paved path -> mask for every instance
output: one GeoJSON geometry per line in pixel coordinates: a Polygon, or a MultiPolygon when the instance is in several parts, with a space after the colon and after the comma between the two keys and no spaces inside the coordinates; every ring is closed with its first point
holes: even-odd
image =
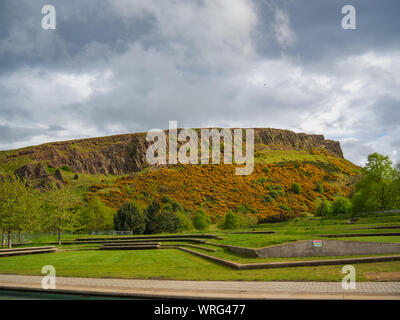
{"type": "MultiPolygon", "coordinates": [[[[264,282],[242,281],[191,281],[157,280],[109,279],[65,277],[57,277],[56,282],[57,291],[69,293],[82,293],[133,296],[163,298],[220,298],[243,299],[396,299],[400,299],[400,282],[357,282],[355,290],[344,290],[339,282],[264,282]]],[[[0,288],[10,288],[41,289],[42,276],[0,275],[0,288]]]]}

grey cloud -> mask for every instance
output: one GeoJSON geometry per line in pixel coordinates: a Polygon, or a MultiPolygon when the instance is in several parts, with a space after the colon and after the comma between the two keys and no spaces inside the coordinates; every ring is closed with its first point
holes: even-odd
{"type": "Polygon", "coordinates": [[[194,1],[190,2],[122,0],[52,1],[57,10],[57,31],[45,31],[40,28],[41,8],[47,0],[4,1],[0,5],[0,125],[0,148],[18,147],[24,142],[112,134],[168,127],[168,120],[178,120],[178,125],[189,127],[216,126],[277,127],[322,134],[330,138],[342,140],[346,157],[358,163],[381,145],[385,153],[396,149],[395,132],[399,131],[398,83],[395,79],[399,61],[400,44],[398,40],[399,24],[397,15],[400,4],[394,1],[355,0],[351,3],[357,7],[358,31],[346,31],[340,28],[340,9],[347,1],[291,0],[281,1],[269,0],[261,1],[239,0],[234,2],[218,1],[194,1]],[[386,69],[380,65],[381,60],[390,65],[386,69]],[[359,57],[372,52],[372,57],[359,57]],[[277,21],[284,24],[280,30],[277,21]],[[281,18],[277,19],[277,12],[281,12],[281,18]]]}

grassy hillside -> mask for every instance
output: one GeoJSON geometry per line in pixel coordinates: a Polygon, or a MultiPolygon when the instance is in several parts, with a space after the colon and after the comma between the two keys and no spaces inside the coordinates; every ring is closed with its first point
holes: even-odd
{"type": "Polygon", "coordinates": [[[135,200],[146,206],[152,199],[161,199],[167,195],[189,210],[194,211],[201,207],[205,209],[215,221],[229,210],[240,210],[257,216],[258,221],[280,221],[285,217],[307,215],[315,211],[315,202],[317,198],[325,198],[331,200],[340,195],[349,196],[359,175],[361,169],[337,154],[328,153],[325,147],[303,150],[293,149],[293,143],[299,144],[302,140],[293,133],[300,140],[287,140],[282,136],[283,145],[255,143],[255,163],[254,172],[247,176],[239,176],[235,174],[236,165],[185,165],[149,167],[143,162],[146,146],[137,139],[144,139],[143,134],[124,135],[50,143],[38,146],[0,152],[0,175],[11,174],[17,169],[26,164],[40,164],[49,175],[53,175],[58,167],[64,180],[70,187],[72,193],[87,201],[96,196],[113,209],[119,208],[124,201],[135,200]],[[301,192],[297,193],[291,189],[294,182],[300,186],[301,192]],[[317,190],[317,183],[323,186],[323,193],[317,190]],[[137,147],[133,153],[132,145],[137,147]]]}
{"type": "Polygon", "coordinates": [[[110,207],[117,208],[125,201],[134,200],[146,205],[152,199],[160,200],[167,195],[179,202],[186,208],[193,211],[202,206],[212,217],[214,221],[225,214],[229,209],[234,210],[241,209],[257,216],[259,221],[273,221],[280,220],[283,215],[306,215],[314,212],[315,200],[323,197],[330,200],[340,195],[348,196],[352,192],[352,188],[359,174],[359,168],[347,160],[321,153],[314,152],[310,153],[290,150],[290,151],[269,150],[257,152],[254,171],[251,175],[245,176],[235,175],[235,166],[222,164],[218,165],[179,165],[160,168],[147,169],[138,173],[114,179],[112,183],[103,182],[90,186],[89,192],[85,194],[86,201],[94,196],[98,196],[110,207]],[[293,183],[298,183],[302,191],[298,194],[292,191],[293,183]],[[322,195],[316,188],[318,183],[322,183],[324,191],[322,195]]]}

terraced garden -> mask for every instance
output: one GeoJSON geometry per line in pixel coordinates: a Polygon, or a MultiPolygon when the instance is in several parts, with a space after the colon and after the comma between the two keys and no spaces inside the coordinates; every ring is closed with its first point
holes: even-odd
{"type": "MultiPolygon", "coordinates": [[[[198,232],[141,236],[71,236],[61,245],[56,253],[48,253],[20,256],[1,257],[0,274],[27,274],[40,275],[42,266],[48,264],[55,266],[58,276],[102,277],[164,279],[218,280],[292,280],[339,281],[343,278],[342,265],[351,264],[356,266],[358,281],[366,281],[365,272],[400,272],[400,251],[392,254],[370,254],[306,257],[284,257],[254,258],[232,252],[225,245],[256,248],[311,239],[328,240],[327,235],[361,235],[356,237],[339,237],[334,240],[378,242],[379,243],[400,243],[400,235],[385,235],[400,233],[400,214],[390,214],[385,217],[379,215],[362,217],[356,224],[348,225],[345,219],[326,220],[322,225],[320,218],[305,218],[281,223],[261,225],[260,228],[225,232],[213,230],[206,234],[198,232]],[[314,264],[314,261],[320,261],[314,265],[301,266],[302,262],[314,264]],[[373,259],[366,261],[357,261],[358,258],[373,259]],[[387,261],[375,262],[388,257],[387,261]],[[326,261],[334,264],[325,266],[326,261]],[[271,233],[260,233],[267,230],[271,233]],[[352,259],[349,263],[345,259],[352,259]],[[238,266],[251,266],[244,268],[238,266]]],[[[41,237],[23,246],[43,246],[54,244],[55,237],[41,237]]]]}

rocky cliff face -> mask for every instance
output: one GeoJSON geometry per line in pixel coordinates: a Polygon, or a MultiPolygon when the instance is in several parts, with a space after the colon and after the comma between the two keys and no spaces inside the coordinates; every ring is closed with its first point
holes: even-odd
{"type": "Polygon", "coordinates": [[[331,154],[343,158],[343,153],[339,142],[325,139],[323,135],[319,135],[302,133],[296,133],[292,131],[286,130],[266,128],[255,128],[255,143],[259,143],[272,147],[284,149],[301,150],[324,149],[331,154]]]}
{"type": "MultiPolygon", "coordinates": [[[[14,151],[6,156],[2,158],[1,162],[11,162],[21,157],[27,158],[36,163],[47,163],[48,167],[60,168],[66,165],[70,167],[74,172],[93,174],[97,173],[108,174],[124,174],[138,171],[147,166],[146,155],[146,151],[149,144],[146,140],[146,134],[138,133],[95,138],[49,143],[14,151]]],[[[343,154],[339,142],[325,139],[323,135],[313,135],[302,133],[296,133],[286,130],[263,128],[257,128],[255,131],[255,144],[261,144],[271,149],[298,150],[325,149],[328,153],[343,158],[343,154]]],[[[43,167],[29,168],[21,168],[15,172],[21,175],[35,177],[37,172],[38,177],[44,175],[43,167]]]]}

